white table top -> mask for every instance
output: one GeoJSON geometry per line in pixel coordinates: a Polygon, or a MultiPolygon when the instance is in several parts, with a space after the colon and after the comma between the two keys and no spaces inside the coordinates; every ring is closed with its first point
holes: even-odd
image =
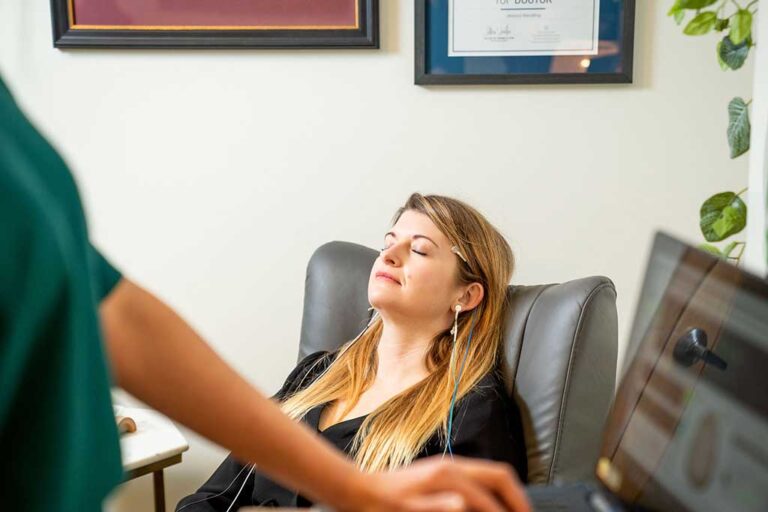
{"type": "Polygon", "coordinates": [[[189,446],[186,440],[174,424],[162,414],[150,409],[118,406],[114,406],[115,414],[121,416],[127,416],[133,418],[136,423],[137,428],[136,432],[121,434],[120,439],[123,466],[125,471],[130,471],[179,454],[187,450],[189,446]]]}

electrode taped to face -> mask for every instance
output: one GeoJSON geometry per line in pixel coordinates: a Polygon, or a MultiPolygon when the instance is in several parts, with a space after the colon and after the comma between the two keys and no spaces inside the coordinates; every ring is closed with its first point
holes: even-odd
{"type": "Polygon", "coordinates": [[[468,264],[468,261],[466,257],[459,251],[458,246],[455,245],[451,247],[451,251],[455,254],[462,260],[466,263],[468,264]]]}

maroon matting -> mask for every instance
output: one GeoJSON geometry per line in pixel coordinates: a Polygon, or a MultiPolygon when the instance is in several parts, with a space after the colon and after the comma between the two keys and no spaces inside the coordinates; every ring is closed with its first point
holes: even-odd
{"type": "Polygon", "coordinates": [[[69,0],[70,24],[72,28],[126,28],[130,29],[157,28],[182,29],[186,28],[203,29],[241,28],[246,29],[358,29],[357,0],[69,0]]]}

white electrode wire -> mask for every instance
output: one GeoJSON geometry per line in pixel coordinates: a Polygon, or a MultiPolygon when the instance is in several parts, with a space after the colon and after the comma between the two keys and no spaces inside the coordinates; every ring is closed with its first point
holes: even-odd
{"type": "MultiPolygon", "coordinates": [[[[313,381],[318,379],[327,372],[330,367],[330,364],[319,376],[315,376],[313,369],[322,363],[327,358],[323,357],[319,357],[309,368],[304,374],[296,389],[304,389],[305,381],[311,377],[313,381]]],[[[334,360],[338,360],[352,345],[360,339],[371,326],[377,318],[378,312],[374,310],[372,317],[362,331],[352,340],[342,346],[334,360]]],[[[369,311],[374,309],[369,307],[369,311]]]]}
{"type": "Polygon", "coordinates": [[[255,468],[255,464],[254,463],[251,467],[251,468],[243,481],[243,482],[240,488],[232,501],[230,505],[227,509],[226,512],[230,512],[230,511],[236,502],[250,476],[255,468]]]}
{"type": "MultiPolygon", "coordinates": [[[[243,466],[243,467],[225,489],[219,493],[213,496],[208,497],[200,500],[185,504],[185,505],[179,508],[176,512],[180,512],[189,506],[204,502],[218,497],[226,493],[229,489],[235,482],[242,473],[248,466],[243,466]]],[[[248,477],[246,475],[246,482],[248,477]]]]}
{"type": "MultiPolygon", "coordinates": [[[[471,326],[467,342],[467,346],[458,375],[456,376],[455,383],[450,405],[447,429],[447,438],[442,457],[445,457],[446,453],[450,453],[451,460],[453,460],[453,453],[452,449],[451,438],[453,427],[453,416],[460,380],[462,374],[466,363],[473,334],[475,323],[475,316],[473,312],[471,326]]],[[[454,332],[454,347],[453,352],[455,352],[456,344],[456,335],[454,332]]]]}
{"type": "Polygon", "coordinates": [[[339,352],[335,359],[338,359],[342,355],[355,343],[365,334],[377,318],[378,316],[378,311],[374,310],[374,312],[371,318],[367,324],[361,332],[352,340],[344,346],[339,352]]]}

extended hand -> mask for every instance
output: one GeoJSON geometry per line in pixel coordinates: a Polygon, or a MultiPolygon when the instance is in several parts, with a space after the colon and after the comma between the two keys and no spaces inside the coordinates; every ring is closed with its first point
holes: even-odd
{"type": "Polygon", "coordinates": [[[415,512],[458,511],[501,512],[505,511],[528,512],[532,510],[519,479],[512,467],[506,464],[459,457],[455,457],[453,462],[437,457],[431,457],[414,463],[406,469],[387,473],[375,473],[368,475],[368,485],[374,495],[363,498],[364,502],[352,504],[350,510],[370,512],[389,511],[415,512]]]}

